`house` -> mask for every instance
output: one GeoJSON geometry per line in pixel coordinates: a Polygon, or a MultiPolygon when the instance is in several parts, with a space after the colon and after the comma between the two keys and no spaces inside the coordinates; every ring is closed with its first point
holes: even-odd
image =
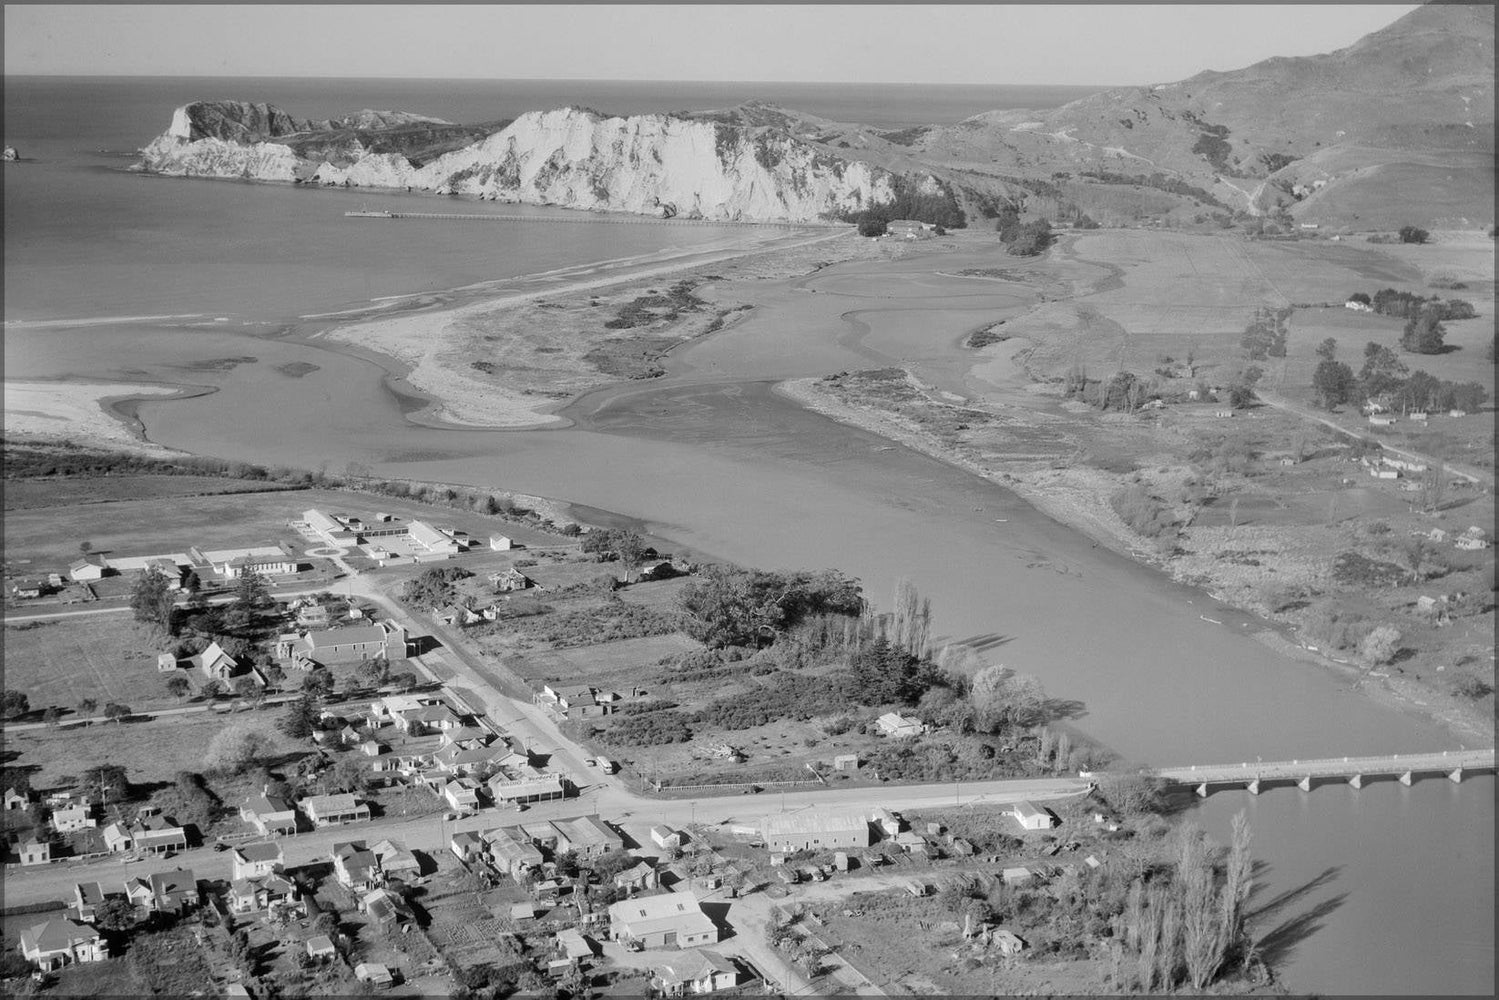
{"type": "Polygon", "coordinates": [[[543,855],[531,838],[517,828],[501,828],[484,833],[491,864],[499,871],[517,879],[522,875],[540,867],[543,862],[543,855]]]}
{"type": "Polygon", "coordinates": [[[1373,312],[1372,304],[1350,299],[1344,302],[1344,308],[1359,312],[1373,312]]]}
{"type": "Polygon", "coordinates": [[[680,850],[683,841],[681,833],[663,825],[651,827],[650,834],[651,840],[659,847],[665,850],[680,850]]]}
{"type": "Polygon", "coordinates": [[[384,880],[378,856],[372,851],[367,849],[363,841],[335,843],[330,851],[335,875],[339,883],[345,887],[358,891],[368,891],[381,885],[384,880]]]}
{"type": "Polygon", "coordinates": [[[394,978],[390,970],[386,965],[377,963],[366,963],[360,962],[354,968],[356,979],[362,982],[377,986],[387,986],[393,984],[394,978]]]}
{"type": "Polygon", "coordinates": [[[514,543],[512,539],[507,536],[497,534],[489,536],[489,543],[491,551],[509,551],[514,547],[514,543]]]}
{"type": "Polygon", "coordinates": [[[359,903],[360,910],[365,913],[378,925],[406,924],[414,921],[414,914],[403,898],[383,888],[379,888],[363,896],[359,903]]]}
{"type": "Polygon", "coordinates": [[[1409,419],[1413,421],[1423,422],[1427,422],[1429,415],[1423,411],[1413,411],[1408,414],[1409,419]]]}
{"type": "Polygon", "coordinates": [[[861,848],[869,846],[871,840],[868,820],[860,812],[825,809],[808,808],[797,811],[770,815],[761,820],[761,833],[768,850],[775,852],[793,852],[806,849],[827,850],[852,847],[861,848]]]}
{"type": "Polygon", "coordinates": [[[887,233],[893,237],[913,240],[927,238],[931,235],[931,231],[927,224],[918,221],[908,220],[895,220],[887,223],[887,233]]]}
{"type": "Polygon", "coordinates": [[[309,797],[301,801],[302,810],[317,828],[370,820],[369,805],[359,802],[352,793],[344,793],[309,797]]]}
{"type": "Polygon", "coordinates": [[[576,852],[581,858],[592,859],[623,848],[623,839],[594,814],[570,819],[552,821],[551,825],[557,832],[557,851],[562,852],[576,852]]]}
{"type": "Polygon", "coordinates": [[[471,609],[455,603],[434,611],[434,617],[441,625],[463,627],[483,620],[483,615],[471,609]]]}
{"type": "Polygon", "coordinates": [[[70,912],[83,922],[92,923],[95,918],[96,908],[107,898],[100,882],[75,883],[73,900],[69,907],[70,912]]]}
{"type": "Polygon", "coordinates": [[[1454,543],[1455,548],[1468,551],[1480,551],[1489,547],[1489,541],[1480,534],[1465,533],[1457,538],[1454,543]]]}
{"type": "Polygon", "coordinates": [[[636,898],[616,903],[609,907],[610,930],[614,940],[634,942],[648,949],[672,947],[690,947],[718,942],[719,929],[703,911],[695,895],[691,891],[636,898]]]}
{"type": "Polygon", "coordinates": [[[21,845],[18,850],[20,864],[24,866],[32,866],[46,864],[51,862],[50,843],[33,838],[21,845]]]}
{"type": "Polygon", "coordinates": [[[554,950],[559,956],[559,961],[574,965],[593,958],[595,954],[594,947],[577,928],[567,928],[558,932],[553,939],[554,950]]]}
{"type": "Polygon", "coordinates": [[[476,812],[480,807],[477,789],[472,785],[459,780],[449,781],[443,788],[442,794],[451,809],[463,812],[476,812]]]}
{"type": "Polygon", "coordinates": [[[1023,885],[1034,879],[1034,873],[1023,867],[1010,867],[1002,870],[1001,877],[1004,884],[1011,885],[1023,885]]]}
{"type": "Polygon", "coordinates": [[[356,664],[369,659],[395,660],[409,658],[414,648],[404,627],[394,622],[378,622],[365,626],[309,631],[299,637],[293,634],[280,636],[277,643],[277,657],[282,660],[305,661],[311,665],[330,666],[340,664],[356,664]]]}
{"type": "Polygon", "coordinates": [[[637,892],[657,888],[659,884],[659,876],[656,870],[644,860],[632,868],[618,873],[614,879],[615,888],[629,892],[637,892]]]}
{"type": "Polygon", "coordinates": [[[250,796],[241,806],[240,813],[242,819],[252,824],[262,836],[271,836],[283,834],[295,834],[297,826],[296,809],[280,797],[272,797],[263,793],[250,796]]]}
{"type": "Polygon", "coordinates": [[[882,807],[877,807],[871,813],[870,822],[879,826],[885,835],[892,838],[898,835],[901,831],[902,822],[896,815],[889,810],[882,807]]]}
{"type": "Polygon", "coordinates": [[[13,596],[27,599],[40,597],[47,586],[45,582],[32,579],[17,580],[12,589],[13,596]]]}
{"type": "Polygon", "coordinates": [[[1026,946],[1025,941],[1006,928],[996,927],[988,932],[990,942],[999,949],[1002,955],[1008,956],[1019,954],[1026,946]]]}
{"type": "Polygon", "coordinates": [[[258,842],[240,846],[233,851],[231,862],[232,866],[232,878],[236,880],[260,878],[281,870],[284,866],[284,854],[280,844],[272,842],[258,842]]]}
{"type": "Polygon", "coordinates": [[[461,861],[467,863],[482,859],[484,851],[484,841],[477,831],[467,831],[453,834],[450,840],[450,848],[454,855],[461,861]]]}
{"type": "Polygon", "coordinates": [[[296,622],[299,627],[306,628],[326,628],[330,622],[330,616],[327,608],[320,604],[312,603],[304,605],[297,610],[296,622]]]}
{"type": "Polygon", "coordinates": [[[69,565],[69,576],[76,581],[91,581],[98,580],[111,573],[108,562],[104,557],[97,555],[87,555],[69,565]]]}
{"type": "Polygon", "coordinates": [[[421,864],[413,852],[402,842],[386,838],[378,842],[369,849],[377,857],[380,869],[385,876],[394,876],[406,878],[413,877],[420,874],[421,864]]]}
{"type": "Polygon", "coordinates": [[[1009,811],[1011,816],[1026,830],[1043,830],[1050,829],[1055,823],[1055,817],[1047,810],[1038,807],[1028,801],[1020,801],[1013,804],[1009,811]]]}
{"type": "Polygon", "coordinates": [[[321,934],[310,937],[305,944],[308,955],[314,959],[330,959],[336,956],[336,949],[330,937],[321,934]]]}
{"type": "Polygon", "coordinates": [[[98,931],[91,927],[67,918],[55,918],[22,930],[19,936],[21,955],[43,971],[51,971],[69,963],[103,961],[109,957],[105,943],[98,931]]]}
{"type": "Polygon", "coordinates": [[[610,710],[609,699],[600,699],[598,690],[586,685],[562,685],[546,684],[534,699],[535,703],[549,709],[555,715],[568,719],[575,719],[597,717],[608,714],[610,710]]]}
{"type": "Polygon", "coordinates": [[[1424,535],[1430,541],[1440,543],[1446,541],[1448,534],[1445,530],[1439,527],[1434,527],[1424,535]]]}
{"type": "Polygon", "coordinates": [[[1371,414],[1368,418],[1368,424],[1375,426],[1389,426],[1394,425],[1397,421],[1396,417],[1386,414],[1371,414]]]}
{"type": "Polygon", "coordinates": [[[860,758],[858,753],[836,755],[833,759],[833,767],[836,772],[845,772],[858,770],[860,763],[860,758]]]}
{"type": "Polygon", "coordinates": [[[883,735],[892,738],[909,738],[918,736],[925,732],[925,727],[920,719],[912,717],[904,717],[894,712],[888,712],[878,718],[877,724],[883,735]]]}
{"type": "Polygon", "coordinates": [[[217,642],[212,642],[203,651],[188,658],[188,662],[192,668],[200,670],[206,678],[226,682],[231,680],[239,668],[236,660],[224,651],[217,642]]]}
{"type": "Polygon", "coordinates": [[[1467,417],[1467,411],[1459,408],[1453,408],[1448,411],[1448,416],[1451,418],[1467,417]]]}
{"type": "Polygon", "coordinates": [[[408,709],[396,713],[394,720],[396,727],[405,734],[412,736],[421,736],[444,731],[455,731],[463,727],[462,722],[446,704],[437,704],[408,709]]]}
{"type": "Polygon", "coordinates": [[[1220,409],[1215,410],[1214,416],[1218,418],[1231,418],[1235,415],[1233,409],[1220,408],[1220,409]]]}
{"type": "Polygon", "coordinates": [[[195,874],[192,870],[179,868],[172,871],[154,873],[144,881],[150,892],[150,899],[146,907],[156,912],[179,913],[196,907],[200,900],[195,874]]]}
{"type": "Polygon", "coordinates": [[[737,969],[731,961],[716,953],[694,949],[669,958],[659,965],[652,983],[663,995],[672,997],[687,994],[704,994],[734,987],[739,979],[737,969]]]}
{"type": "Polygon", "coordinates": [[[24,792],[14,787],[6,788],[4,796],[4,807],[5,811],[28,809],[31,803],[32,797],[29,791],[24,792]]]}
{"type": "Polygon", "coordinates": [[[520,923],[535,920],[537,909],[533,902],[526,900],[512,905],[509,912],[510,920],[520,923]]]}
{"type": "Polygon", "coordinates": [[[278,873],[263,878],[238,880],[232,883],[229,898],[230,907],[233,912],[244,913],[262,910],[290,909],[305,914],[306,906],[295,884],[278,873]]]}
{"type": "Polygon", "coordinates": [[[85,803],[54,810],[51,819],[54,830],[59,833],[65,833],[83,829],[97,827],[97,821],[92,815],[91,807],[85,803]]]}
{"type": "Polygon", "coordinates": [[[186,849],[187,844],[185,831],[159,814],[152,813],[138,817],[134,822],[128,824],[114,823],[105,828],[103,835],[107,850],[111,853],[117,853],[127,850],[157,854],[186,849]]]}
{"type": "Polygon", "coordinates": [[[374,739],[370,739],[362,742],[358,745],[360,752],[367,756],[377,758],[388,752],[389,748],[385,745],[374,739]]]}
{"type": "Polygon", "coordinates": [[[497,805],[509,803],[526,803],[561,799],[565,797],[566,787],[564,779],[558,775],[542,774],[515,779],[497,773],[487,784],[490,796],[497,805]]]}

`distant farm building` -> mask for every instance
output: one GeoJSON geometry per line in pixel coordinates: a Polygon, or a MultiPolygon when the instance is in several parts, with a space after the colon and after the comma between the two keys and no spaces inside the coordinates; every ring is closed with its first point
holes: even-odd
{"type": "Polygon", "coordinates": [[[1043,830],[1050,829],[1056,822],[1055,817],[1047,810],[1038,807],[1028,801],[1021,801],[1014,804],[1009,811],[1024,830],[1043,830]]]}

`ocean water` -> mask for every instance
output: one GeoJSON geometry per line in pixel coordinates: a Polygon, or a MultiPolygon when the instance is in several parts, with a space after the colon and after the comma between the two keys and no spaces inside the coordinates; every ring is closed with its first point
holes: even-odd
{"type": "MultiPolygon", "coordinates": [[[[772,101],[834,119],[859,121],[886,128],[955,121],[994,108],[1057,105],[1095,88],[636,83],[581,81],[444,81],[21,77],[5,79],[5,142],[18,148],[26,162],[7,165],[5,177],[5,319],[25,321],[209,313],[247,320],[283,321],[308,312],[349,307],[377,296],[430,291],[609,259],[711,244],[741,231],[709,226],[692,227],[403,224],[396,228],[342,217],[365,202],[430,210],[449,201],[431,196],[322,190],[227,181],[157,178],[126,172],[136,150],[166,129],[174,107],[193,100],[234,98],[274,103],[299,116],[324,117],[366,108],[411,110],[463,122],[505,120],[530,110],[580,105],[616,113],[722,108],[753,99],[772,101]]],[[[466,203],[465,210],[546,215],[549,210],[466,203]]]]}

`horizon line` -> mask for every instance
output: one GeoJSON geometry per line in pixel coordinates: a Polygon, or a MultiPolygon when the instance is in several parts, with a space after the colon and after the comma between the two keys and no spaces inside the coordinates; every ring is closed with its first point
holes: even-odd
{"type": "Polygon", "coordinates": [[[1121,84],[1030,83],[959,83],[909,80],[905,81],[723,80],[660,78],[564,77],[413,76],[399,75],[363,76],[299,74],[284,75],[182,73],[14,73],[4,72],[0,79],[143,79],[349,80],[524,83],[588,83],[746,85],[792,86],[861,86],[884,87],[926,86],[983,89],[988,88],[1043,89],[1061,88],[1098,91],[1151,86],[1155,83],[1121,84]]]}

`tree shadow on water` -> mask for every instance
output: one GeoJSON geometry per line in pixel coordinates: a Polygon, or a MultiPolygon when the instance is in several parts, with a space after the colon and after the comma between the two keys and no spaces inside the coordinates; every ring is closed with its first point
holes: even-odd
{"type": "MultiPolygon", "coordinates": [[[[1339,893],[1311,904],[1304,910],[1299,909],[1311,894],[1331,886],[1341,876],[1341,866],[1334,866],[1325,870],[1304,884],[1285,891],[1247,913],[1247,921],[1262,924],[1271,920],[1279,920],[1269,930],[1256,936],[1256,950],[1267,965],[1273,967],[1290,957],[1298,945],[1309,938],[1324,925],[1325,919],[1342,906],[1348,893],[1339,893]]],[[[1258,861],[1255,865],[1256,883],[1269,868],[1258,861]]]]}

